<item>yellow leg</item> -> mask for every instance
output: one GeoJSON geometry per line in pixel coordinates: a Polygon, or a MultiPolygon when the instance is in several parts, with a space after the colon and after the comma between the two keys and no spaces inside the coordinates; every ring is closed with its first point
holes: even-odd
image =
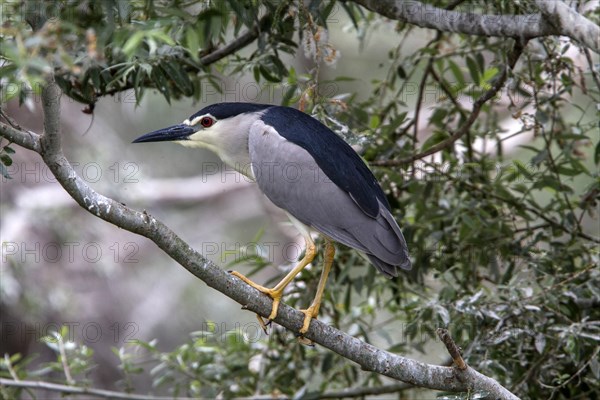
{"type": "Polygon", "coordinates": [[[305,254],[301,261],[273,288],[267,288],[257,284],[238,272],[234,271],[230,273],[239,278],[251,286],[264,293],[273,299],[273,304],[271,313],[267,319],[272,320],[276,317],[278,309],[285,287],[293,280],[295,276],[303,270],[308,264],[312,262],[316,255],[316,247],[309,234],[305,234],[306,248],[305,254]]]}
{"type": "Polygon", "coordinates": [[[301,335],[307,332],[309,328],[311,320],[317,317],[319,310],[326,282],[333,263],[335,252],[335,247],[330,241],[326,239],[326,244],[324,256],[324,263],[322,273],[318,285],[317,292],[313,301],[307,310],[299,310],[305,314],[303,326],[300,330],[301,335]]]}

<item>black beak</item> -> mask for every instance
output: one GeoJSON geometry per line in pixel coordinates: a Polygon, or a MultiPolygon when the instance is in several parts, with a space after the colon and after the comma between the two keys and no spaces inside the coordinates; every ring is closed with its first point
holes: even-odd
{"type": "Polygon", "coordinates": [[[170,141],[185,140],[196,131],[193,127],[183,124],[173,126],[154,131],[143,135],[134,140],[132,143],[154,142],[165,141],[170,141]]]}

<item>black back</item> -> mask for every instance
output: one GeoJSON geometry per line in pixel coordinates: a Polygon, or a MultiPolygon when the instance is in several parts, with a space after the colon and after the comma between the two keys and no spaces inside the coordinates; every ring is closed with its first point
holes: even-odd
{"type": "Polygon", "coordinates": [[[379,207],[378,200],[390,211],[390,206],[379,184],[373,174],[352,147],[330,129],[317,120],[311,117],[296,109],[288,107],[274,106],[267,109],[262,119],[267,124],[271,126],[284,138],[300,146],[309,152],[323,171],[338,187],[347,192],[365,213],[374,218],[379,214],[379,207]]]}

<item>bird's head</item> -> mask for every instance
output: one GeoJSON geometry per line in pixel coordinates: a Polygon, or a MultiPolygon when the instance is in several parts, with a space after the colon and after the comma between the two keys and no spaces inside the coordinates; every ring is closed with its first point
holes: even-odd
{"type": "Polygon", "coordinates": [[[237,169],[245,164],[249,163],[248,146],[248,137],[251,125],[259,119],[265,109],[272,106],[263,104],[243,103],[217,103],[206,107],[191,116],[179,124],[157,130],[143,135],[134,140],[133,143],[172,141],[187,147],[195,147],[206,148],[216,153],[223,161],[237,169]]]}

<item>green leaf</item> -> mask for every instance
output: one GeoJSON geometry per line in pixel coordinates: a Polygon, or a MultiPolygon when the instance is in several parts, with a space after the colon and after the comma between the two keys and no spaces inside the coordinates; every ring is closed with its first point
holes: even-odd
{"type": "Polygon", "coordinates": [[[583,173],[583,171],[579,169],[564,167],[566,166],[561,166],[557,167],[557,172],[562,175],[571,176],[576,176],[582,173],[583,173]]]}
{"type": "MultiPolygon", "coordinates": [[[[280,76],[287,76],[287,69],[279,58],[275,56],[270,56],[268,59],[274,66],[277,70],[277,74],[280,76]]],[[[278,79],[279,82],[282,79],[278,79]]]]}
{"type": "Polygon", "coordinates": [[[254,80],[258,83],[260,83],[260,71],[259,66],[254,66],[253,71],[254,80]]]}
{"type": "Polygon", "coordinates": [[[193,90],[192,84],[186,72],[182,70],[181,65],[176,63],[173,59],[160,64],[160,67],[164,70],[166,74],[172,81],[179,90],[187,96],[189,96],[192,94],[193,90]]]}
{"type": "Polygon", "coordinates": [[[260,64],[259,69],[260,73],[266,80],[271,82],[276,83],[280,82],[280,79],[273,75],[272,75],[268,69],[261,65],[260,64]]]}
{"type": "Polygon", "coordinates": [[[289,106],[293,103],[292,99],[293,99],[297,89],[297,85],[293,84],[295,85],[288,86],[287,89],[284,94],[282,99],[281,104],[285,106],[289,106]]]}
{"type": "Polygon", "coordinates": [[[558,180],[552,176],[543,176],[534,183],[533,187],[537,189],[541,189],[545,187],[551,188],[557,192],[568,192],[570,193],[574,191],[568,186],[563,184],[558,180]]]}
{"type": "Polygon", "coordinates": [[[138,104],[138,106],[142,98],[144,91],[144,89],[142,85],[143,80],[146,78],[147,74],[145,69],[140,67],[139,67],[136,72],[134,83],[134,89],[136,100],[136,104],[138,104]]]}
{"type": "Polygon", "coordinates": [[[536,156],[532,158],[531,163],[534,165],[538,165],[548,158],[549,154],[548,150],[546,149],[541,150],[536,156]]]}
{"type": "Polygon", "coordinates": [[[146,34],[145,31],[136,31],[126,42],[122,49],[123,53],[129,58],[134,54],[136,50],[142,43],[146,34]]]}
{"type": "Polygon", "coordinates": [[[6,179],[12,179],[12,178],[9,173],[6,167],[3,163],[0,163],[0,174],[6,179]]]}
{"type": "Polygon", "coordinates": [[[472,78],[475,85],[479,86],[480,84],[480,77],[478,67],[476,62],[470,57],[466,57],[466,63],[470,73],[471,77],[472,78]]]}
{"type": "Polygon", "coordinates": [[[169,35],[162,31],[158,30],[148,31],[148,37],[150,37],[154,39],[162,42],[170,46],[174,46],[176,44],[172,38],[169,35]]]}
{"type": "Polygon", "coordinates": [[[320,14],[320,15],[326,27],[326,23],[328,18],[333,10],[335,5],[336,5],[336,1],[334,0],[333,0],[328,3],[320,14]]]}
{"type": "Polygon", "coordinates": [[[590,172],[586,166],[578,159],[572,157],[569,161],[573,169],[579,170],[579,173],[591,176],[590,172]]]}
{"type": "Polygon", "coordinates": [[[0,156],[0,160],[4,166],[11,166],[13,162],[12,158],[6,153],[1,153],[0,156]]]}
{"type": "Polygon", "coordinates": [[[534,173],[531,172],[521,161],[517,160],[513,160],[513,164],[516,168],[519,174],[518,176],[520,175],[524,176],[527,180],[531,181],[534,177],[534,173]]]}
{"type": "Polygon", "coordinates": [[[378,128],[380,124],[380,119],[378,115],[372,115],[369,122],[369,129],[374,130],[378,128]]]}
{"type": "Polygon", "coordinates": [[[485,88],[484,89],[488,90],[491,86],[490,83],[498,74],[499,70],[497,67],[493,67],[484,71],[484,72],[481,78],[481,86],[485,88]]]}
{"type": "Polygon", "coordinates": [[[427,139],[423,144],[421,151],[425,151],[449,138],[449,134],[443,131],[437,131],[427,139]]]}
{"type": "Polygon", "coordinates": [[[160,68],[156,67],[152,71],[152,78],[156,87],[164,96],[168,103],[170,103],[170,91],[168,86],[168,82],[164,74],[160,68]]]}
{"type": "Polygon", "coordinates": [[[582,140],[588,140],[591,139],[587,136],[582,134],[570,133],[561,133],[560,135],[560,139],[582,140]]]}
{"type": "Polygon", "coordinates": [[[186,46],[189,54],[195,61],[199,60],[200,40],[199,34],[192,28],[194,27],[189,27],[186,31],[186,46]]]}
{"type": "Polygon", "coordinates": [[[448,110],[445,108],[436,108],[430,118],[430,123],[431,123],[441,128],[444,124],[444,120],[448,114],[448,110]]]}
{"type": "Polygon", "coordinates": [[[86,75],[88,75],[91,81],[93,86],[96,88],[100,88],[101,86],[100,68],[96,66],[90,68],[86,71],[86,75]]]}
{"type": "Polygon", "coordinates": [[[385,132],[388,133],[394,133],[398,128],[405,120],[407,115],[407,112],[402,112],[392,120],[389,124],[384,126],[385,132]]]}
{"type": "Polygon", "coordinates": [[[448,65],[458,85],[451,84],[451,88],[457,86],[461,88],[465,88],[465,82],[463,73],[459,66],[453,61],[450,59],[448,59],[448,65]]]}

